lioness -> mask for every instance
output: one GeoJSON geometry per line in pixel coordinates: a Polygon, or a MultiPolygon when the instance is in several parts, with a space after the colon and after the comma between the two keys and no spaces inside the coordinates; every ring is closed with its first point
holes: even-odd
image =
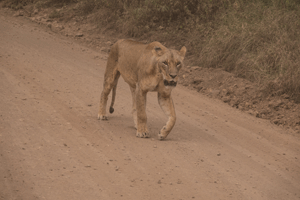
{"type": "Polygon", "coordinates": [[[175,111],[171,95],[171,91],[176,86],[178,78],[178,72],[183,65],[183,61],[186,51],[186,47],[183,46],[180,51],[172,50],[167,48],[158,42],[154,42],[147,44],[130,40],[118,40],[111,48],[104,77],[103,90],[101,94],[99,111],[98,115],[98,119],[107,120],[106,111],[106,107],[109,93],[113,89],[111,106],[110,107],[110,113],[114,112],[113,106],[115,99],[117,83],[120,76],[120,74],[129,85],[131,90],[133,102],[132,111],[134,123],[137,130],[136,137],[149,137],[149,133],[147,128],[146,103],[146,96],[148,91],[157,91],[159,104],[164,112],[169,118],[165,126],[160,131],[158,135],[159,139],[165,139],[174,126],[176,119],[175,111]]]}

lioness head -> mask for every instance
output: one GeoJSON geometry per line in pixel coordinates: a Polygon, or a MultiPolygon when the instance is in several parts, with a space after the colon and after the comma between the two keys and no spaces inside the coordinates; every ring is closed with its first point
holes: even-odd
{"type": "Polygon", "coordinates": [[[175,87],[177,83],[178,79],[178,73],[181,68],[182,68],[185,55],[186,51],[186,47],[184,46],[182,47],[180,51],[173,50],[165,48],[164,46],[160,47],[161,46],[157,46],[153,48],[153,53],[157,58],[157,65],[159,69],[163,76],[165,86],[171,86],[175,87]]]}

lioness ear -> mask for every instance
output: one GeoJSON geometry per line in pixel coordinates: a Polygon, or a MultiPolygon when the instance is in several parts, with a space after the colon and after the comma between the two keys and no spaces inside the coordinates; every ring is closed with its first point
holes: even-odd
{"type": "Polygon", "coordinates": [[[184,46],[180,49],[179,54],[181,57],[183,61],[184,58],[187,50],[185,46],[184,46]]]}
{"type": "Polygon", "coordinates": [[[153,54],[157,56],[159,56],[163,55],[163,50],[159,47],[157,46],[156,45],[152,51],[153,54]]]}

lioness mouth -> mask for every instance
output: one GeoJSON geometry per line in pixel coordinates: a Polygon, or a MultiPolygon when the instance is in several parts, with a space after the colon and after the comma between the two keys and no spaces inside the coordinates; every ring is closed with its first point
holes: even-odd
{"type": "Polygon", "coordinates": [[[170,81],[164,80],[164,85],[167,86],[176,86],[177,84],[178,83],[174,81],[170,81]]]}

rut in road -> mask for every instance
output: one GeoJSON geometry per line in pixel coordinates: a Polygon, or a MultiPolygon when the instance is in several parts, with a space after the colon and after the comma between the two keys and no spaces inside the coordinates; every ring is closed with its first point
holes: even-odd
{"type": "Polygon", "coordinates": [[[109,115],[109,121],[96,120],[106,61],[105,55],[76,43],[69,39],[54,34],[23,18],[11,18],[0,9],[0,150],[0,199],[75,199],[206,199],[300,199],[300,189],[299,136],[272,125],[267,121],[255,118],[232,108],[218,101],[178,86],[173,90],[173,98],[177,115],[177,123],[165,142],[157,140],[157,134],[167,119],[159,107],[155,93],[148,94],[147,105],[148,124],[151,138],[147,139],[136,138],[131,113],[131,96],[129,88],[123,80],[119,81],[114,115],[109,115]]]}

